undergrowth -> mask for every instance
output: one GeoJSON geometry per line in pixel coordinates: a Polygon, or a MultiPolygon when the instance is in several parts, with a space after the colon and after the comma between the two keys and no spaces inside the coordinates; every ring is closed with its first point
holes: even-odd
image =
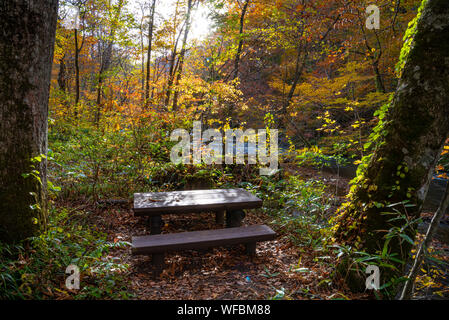
{"type": "Polygon", "coordinates": [[[89,213],[61,208],[52,208],[50,213],[48,231],[37,237],[28,239],[19,244],[13,245],[0,244],[0,299],[127,299],[132,297],[127,290],[127,275],[128,265],[120,263],[109,256],[112,250],[126,248],[129,244],[125,242],[106,242],[106,235],[97,231],[95,227],[87,223],[89,213]],[[65,283],[69,274],[65,274],[66,268],[70,265],[75,265],[80,269],[81,281],[80,290],[67,290],[65,283]]]}

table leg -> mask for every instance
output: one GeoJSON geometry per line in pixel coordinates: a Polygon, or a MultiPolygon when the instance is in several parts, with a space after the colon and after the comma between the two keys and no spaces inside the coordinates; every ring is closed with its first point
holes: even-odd
{"type": "Polygon", "coordinates": [[[219,211],[215,213],[215,215],[216,223],[220,225],[223,225],[225,219],[225,215],[224,211],[219,211]]]}
{"type": "Polygon", "coordinates": [[[164,260],[165,256],[164,253],[160,253],[156,254],[152,254],[152,263],[154,267],[154,274],[153,272],[154,278],[158,278],[162,272],[164,265],[164,260]]]}
{"type": "Polygon", "coordinates": [[[246,246],[246,252],[249,256],[254,257],[256,254],[256,242],[250,242],[252,243],[247,243],[246,246]]]}
{"type": "Polygon", "coordinates": [[[161,234],[162,224],[163,226],[163,221],[161,216],[152,216],[150,219],[150,234],[153,235],[161,234]]]}
{"type": "Polygon", "coordinates": [[[226,213],[226,227],[229,228],[240,227],[244,218],[245,218],[245,212],[242,210],[232,210],[234,211],[228,210],[226,213]]]}

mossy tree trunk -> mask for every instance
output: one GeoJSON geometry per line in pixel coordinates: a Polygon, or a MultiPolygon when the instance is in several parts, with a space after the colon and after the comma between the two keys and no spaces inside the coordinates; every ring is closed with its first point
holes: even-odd
{"type": "MultiPolygon", "coordinates": [[[[416,207],[407,207],[400,205],[394,208],[411,218],[419,216],[421,207],[427,193],[431,177],[445,141],[449,134],[449,4],[447,0],[428,0],[423,3],[422,12],[417,22],[414,39],[409,49],[398,87],[394,97],[377,132],[378,137],[374,151],[359,168],[359,174],[354,182],[349,195],[349,201],[340,208],[336,226],[336,238],[341,241],[374,254],[383,249],[387,232],[392,228],[404,225],[404,220],[391,221],[395,214],[400,215],[388,205],[409,200],[416,207]],[[394,215],[385,215],[384,212],[390,212],[394,215]]],[[[412,245],[403,238],[395,237],[388,246],[390,253],[396,253],[398,258],[405,262],[409,254],[412,245]]],[[[415,232],[410,228],[404,232],[414,240],[415,232]]]]}
{"type": "Polygon", "coordinates": [[[36,162],[35,168],[42,183],[32,176],[25,178],[22,174],[31,173],[32,158],[47,153],[47,128],[49,89],[56,27],[58,0],[9,0],[0,2],[0,194],[0,239],[9,242],[19,241],[33,235],[39,230],[39,226],[45,226],[46,216],[46,161],[36,162]],[[40,210],[35,206],[39,202],[40,210]]]}

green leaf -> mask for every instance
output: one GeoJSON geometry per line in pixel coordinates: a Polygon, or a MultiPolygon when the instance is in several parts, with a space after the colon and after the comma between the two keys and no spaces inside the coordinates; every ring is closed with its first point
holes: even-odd
{"type": "Polygon", "coordinates": [[[408,242],[412,245],[414,245],[414,242],[408,235],[404,234],[400,234],[400,237],[407,241],[408,242]]]}

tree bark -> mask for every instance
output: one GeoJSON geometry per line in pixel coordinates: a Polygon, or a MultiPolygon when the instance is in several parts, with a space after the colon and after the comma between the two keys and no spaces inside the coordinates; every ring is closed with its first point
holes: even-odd
{"type": "MultiPolygon", "coordinates": [[[[405,214],[411,219],[419,216],[422,204],[426,196],[432,174],[449,132],[449,7],[446,0],[428,0],[418,22],[414,40],[407,57],[406,63],[393,100],[385,116],[386,121],[379,133],[380,137],[373,153],[366,164],[362,166],[348,196],[349,201],[341,206],[336,228],[336,237],[342,242],[353,245],[370,253],[375,253],[382,249],[385,243],[385,236],[390,228],[404,226],[404,221],[399,220],[393,221],[395,212],[390,215],[382,214],[392,210],[388,205],[408,200],[417,206],[412,208],[398,207],[401,214],[405,214]]],[[[406,261],[412,245],[396,236],[389,244],[390,253],[398,254],[397,258],[406,261]]],[[[415,236],[415,230],[410,228],[406,231],[412,240],[415,236]]],[[[398,267],[398,273],[404,269],[398,267]]]]}
{"type": "Polygon", "coordinates": [[[35,165],[42,183],[33,177],[25,178],[21,175],[31,172],[32,158],[47,153],[47,127],[49,92],[57,18],[58,0],[9,0],[0,2],[0,150],[0,239],[9,242],[16,242],[34,235],[39,231],[39,227],[45,227],[47,211],[46,180],[46,159],[35,165]],[[41,209],[31,209],[38,202],[41,209]]]}

